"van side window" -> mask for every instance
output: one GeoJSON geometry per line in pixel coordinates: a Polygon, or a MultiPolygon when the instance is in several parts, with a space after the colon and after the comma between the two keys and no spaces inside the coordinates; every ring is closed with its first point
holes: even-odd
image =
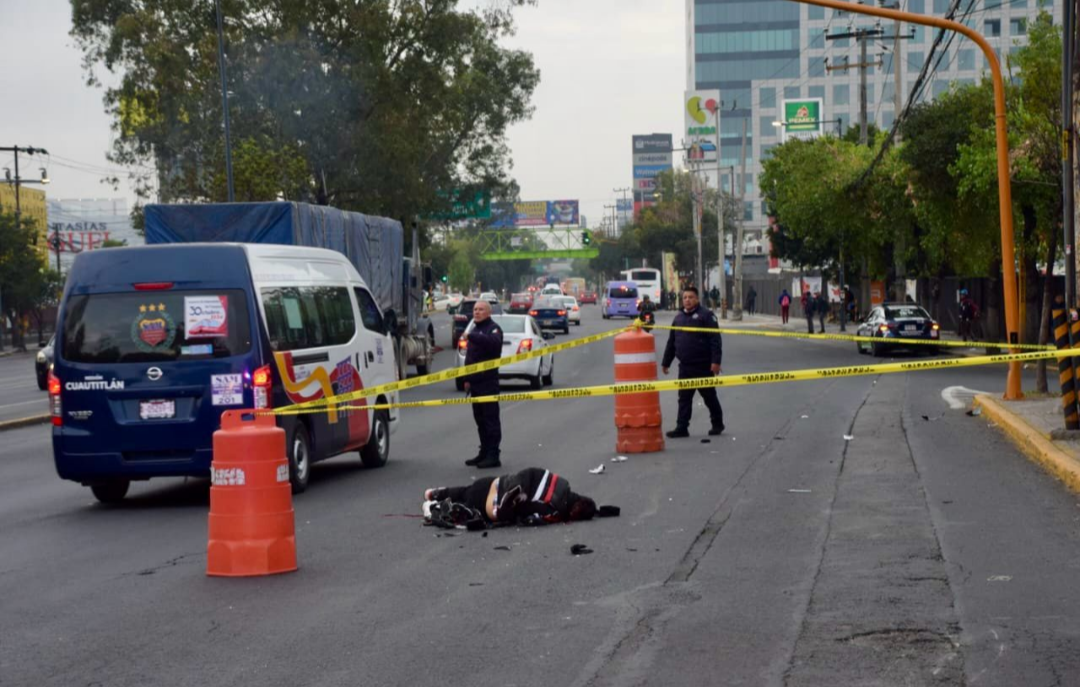
{"type": "Polygon", "coordinates": [[[278,287],[262,289],[261,293],[271,348],[277,352],[344,344],[353,338],[356,329],[355,319],[346,287],[278,287]]]}
{"type": "Polygon", "coordinates": [[[357,298],[363,326],[370,331],[385,335],[388,334],[381,314],[378,307],[370,293],[366,290],[361,288],[354,289],[357,298]]]}

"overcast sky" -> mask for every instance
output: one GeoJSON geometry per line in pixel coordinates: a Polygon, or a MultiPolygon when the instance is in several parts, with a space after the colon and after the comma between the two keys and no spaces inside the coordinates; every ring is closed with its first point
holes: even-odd
{"type": "MultiPolygon", "coordinates": [[[[613,204],[613,189],[631,185],[631,135],[643,133],[677,133],[681,125],[680,97],[684,88],[684,3],[678,0],[539,0],[539,6],[522,8],[518,14],[519,31],[509,44],[532,52],[542,78],[533,100],[534,118],[511,129],[510,143],[514,159],[514,172],[525,200],[579,199],[591,226],[598,226],[605,204],[613,204]]],[[[126,183],[116,192],[100,182],[111,166],[105,158],[113,136],[102,102],[103,90],[86,86],[80,54],[70,36],[71,16],[69,0],[0,0],[0,45],[4,45],[4,68],[0,70],[0,146],[31,145],[45,148],[52,154],[47,192],[52,198],[103,198],[121,195],[133,201],[126,183]]],[[[20,155],[21,176],[35,179],[43,163],[20,155]]],[[[0,152],[0,167],[11,167],[11,154],[0,152]]]]}

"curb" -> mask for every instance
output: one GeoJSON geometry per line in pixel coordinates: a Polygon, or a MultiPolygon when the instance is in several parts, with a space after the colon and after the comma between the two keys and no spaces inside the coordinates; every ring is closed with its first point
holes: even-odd
{"type": "Polygon", "coordinates": [[[1037,463],[1064,483],[1071,491],[1080,493],[1080,462],[1019,416],[1011,412],[1000,401],[985,395],[979,395],[974,398],[974,405],[981,408],[986,416],[1000,427],[1015,446],[1032,461],[1037,463]]]}
{"type": "Polygon", "coordinates": [[[5,421],[0,421],[0,432],[36,425],[43,424],[50,422],[51,414],[44,414],[5,421]]]}

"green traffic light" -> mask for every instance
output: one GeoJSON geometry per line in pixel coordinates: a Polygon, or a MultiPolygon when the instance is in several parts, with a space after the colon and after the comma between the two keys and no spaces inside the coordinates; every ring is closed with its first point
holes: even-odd
{"type": "Polygon", "coordinates": [[[448,282],[448,277],[447,275],[443,275],[440,280],[444,283],[448,282]]]}
{"type": "Polygon", "coordinates": [[[581,237],[583,245],[591,245],[591,234],[587,231],[583,231],[581,237]]]}

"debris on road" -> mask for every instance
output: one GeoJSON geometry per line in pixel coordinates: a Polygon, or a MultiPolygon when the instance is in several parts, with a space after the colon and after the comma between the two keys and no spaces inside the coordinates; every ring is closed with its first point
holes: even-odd
{"type": "Polygon", "coordinates": [[[585,545],[581,544],[575,544],[571,546],[571,554],[575,556],[589,554],[593,553],[593,551],[585,545]]]}
{"type": "Polygon", "coordinates": [[[978,416],[982,414],[982,407],[976,407],[967,411],[966,415],[971,416],[978,416]]]}
{"type": "Polygon", "coordinates": [[[807,494],[812,493],[812,490],[808,489],[787,489],[788,493],[807,494]]]}
{"type": "Polygon", "coordinates": [[[624,462],[628,460],[627,456],[618,455],[620,456],[613,457],[610,462],[624,462]]]}
{"type": "Polygon", "coordinates": [[[588,471],[592,474],[600,474],[604,472],[605,470],[605,464],[601,464],[597,467],[588,471]]]}
{"type": "Polygon", "coordinates": [[[852,435],[843,435],[843,439],[846,441],[850,441],[854,439],[854,436],[852,435]]]}

